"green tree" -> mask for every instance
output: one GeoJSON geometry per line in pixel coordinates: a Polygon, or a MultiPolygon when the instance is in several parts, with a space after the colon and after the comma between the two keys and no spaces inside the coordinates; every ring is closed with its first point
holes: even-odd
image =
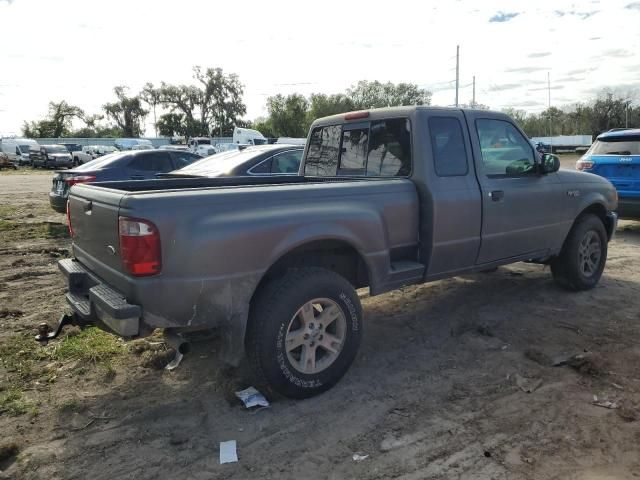
{"type": "Polygon", "coordinates": [[[159,94],[159,102],[173,113],[181,113],[183,117],[185,135],[191,136],[215,134],[222,135],[231,135],[234,127],[246,113],[246,106],[242,101],[243,87],[238,76],[234,74],[225,74],[221,68],[208,68],[204,70],[197,65],[192,72],[197,85],[174,85],[162,83],[158,90],[159,94]]]}
{"type": "Polygon", "coordinates": [[[420,88],[416,84],[404,83],[394,84],[390,82],[384,83],[377,81],[370,82],[364,80],[348,89],[346,95],[353,103],[355,109],[364,109],[394,106],[419,105],[430,105],[432,93],[428,91],[420,88]]]}
{"type": "Polygon", "coordinates": [[[153,112],[154,124],[154,128],[155,136],[158,137],[158,130],[156,110],[157,106],[161,103],[161,94],[160,89],[155,88],[153,84],[148,82],[144,86],[140,94],[141,99],[151,107],[153,112]]]}
{"type": "Polygon", "coordinates": [[[335,94],[331,95],[321,94],[311,94],[309,104],[308,120],[309,124],[316,119],[336,114],[344,113],[355,110],[356,108],[352,100],[343,94],[335,94]]]}
{"type": "Polygon", "coordinates": [[[309,125],[308,116],[308,110],[309,104],[305,97],[299,94],[292,94],[285,97],[281,94],[267,98],[267,109],[269,113],[269,120],[274,137],[306,137],[309,125]]]}
{"type": "Polygon", "coordinates": [[[103,104],[103,108],[108,117],[112,119],[116,124],[122,130],[125,137],[139,137],[142,133],[142,121],[148,113],[142,106],[142,100],[139,95],[131,97],[127,95],[127,86],[118,86],[114,88],[114,92],[117,98],[115,102],[103,104]]]}
{"type": "Polygon", "coordinates": [[[176,136],[184,136],[186,133],[186,128],[184,114],[176,113],[168,113],[160,116],[157,123],[157,131],[163,136],[169,137],[176,136]]]}

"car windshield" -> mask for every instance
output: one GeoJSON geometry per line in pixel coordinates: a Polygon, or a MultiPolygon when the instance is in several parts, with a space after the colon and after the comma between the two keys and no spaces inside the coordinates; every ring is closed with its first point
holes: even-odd
{"type": "Polygon", "coordinates": [[[68,153],[67,149],[63,146],[47,146],[49,147],[45,147],[45,151],[48,153],[68,153]]]}
{"type": "Polygon", "coordinates": [[[588,151],[588,155],[640,155],[640,136],[621,136],[619,137],[609,137],[597,139],[588,151]]]}
{"type": "Polygon", "coordinates": [[[129,153],[125,152],[117,152],[111,154],[105,155],[96,159],[85,163],[78,167],[73,170],[78,171],[88,171],[106,168],[106,167],[111,166],[111,164],[129,155],[129,153]]]}
{"type": "Polygon", "coordinates": [[[29,152],[29,145],[19,145],[19,150],[20,148],[21,153],[25,153],[28,154],[29,152]]]}
{"type": "Polygon", "coordinates": [[[217,176],[231,171],[242,164],[255,158],[273,149],[253,148],[248,148],[243,150],[234,150],[217,154],[207,157],[181,169],[170,172],[173,174],[179,174],[201,176],[217,176]]]}

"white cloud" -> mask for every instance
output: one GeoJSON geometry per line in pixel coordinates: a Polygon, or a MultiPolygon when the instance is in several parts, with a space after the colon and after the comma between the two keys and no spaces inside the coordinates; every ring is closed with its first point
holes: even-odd
{"type": "Polygon", "coordinates": [[[581,102],[606,85],[637,85],[639,33],[640,12],[627,0],[607,0],[606,8],[595,5],[578,9],[573,0],[541,0],[503,21],[488,21],[497,15],[515,13],[513,1],[501,0],[442,2],[350,2],[332,0],[311,4],[292,0],[265,2],[203,2],[195,0],[151,0],[96,2],[81,0],[0,0],[3,46],[0,52],[0,133],[18,132],[23,121],[45,116],[48,101],[64,99],[91,112],[98,112],[102,104],[113,99],[112,88],[123,83],[136,92],[146,82],[190,83],[192,65],[215,66],[238,74],[244,85],[249,119],[265,114],[265,97],[278,93],[341,92],[361,79],[413,83],[432,89],[434,104],[450,105],[454,102],[455,48],[460,45],[461,103],[471,100],[473,75],[477,79],[476,100],[497,109],[516,104],[530,111],[541,111],[547,104],[546,79],[549,71],[552,86],[562,87],[563,98],[581,102]]]}

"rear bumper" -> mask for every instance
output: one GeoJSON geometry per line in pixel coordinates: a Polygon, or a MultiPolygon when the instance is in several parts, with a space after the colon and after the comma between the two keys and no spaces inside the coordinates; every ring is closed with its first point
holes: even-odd
{"type": "Polygon", "coordinates": [[[123,295],[104,283],[74,259],[65,259],[58,262],[59,269],[67,279],[69,291],[66,295],[67,301],[73,310],[84,322],[94,324],[103,329],[124,337],[131,337],[139,335],[142,312],[141,306],[128,303],[123,295]]]}
{"type": "Polygon", "coordinates": [[[66,196],[59,195],[54,192],[50,192],[49,195],[50,205],[52,209],[60,213],[66,213],[66,208],[68,197],[66,196]]]}
{"type": "Polygon", "coordinates": [[[618,206],[617,211],[618,215],[622,218],[636,219],[640,219],[640,196],[636,197],[624,197],[620,196],[618,200],[618,206]]]}

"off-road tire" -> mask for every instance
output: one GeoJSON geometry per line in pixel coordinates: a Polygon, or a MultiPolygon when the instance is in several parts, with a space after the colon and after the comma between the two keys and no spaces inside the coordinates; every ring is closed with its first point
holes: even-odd
{"type": "Polygon", "coordinates": [[[336,384],[346,372],[355,358],[361,341],[362,333],[362,308],[358,297],[353,287],[345,278],[327,269],[311,267],[289,270],[282,276],[261,287],[252,301],[245,344],[248,356],[256,376],[258,384],[270,394],[276,393],[286,397],[300,399],[314,396],[327,390],[336,384]],[[341,349],[333,361],[322,371],[312,374],[303,373],[297,369],[288,357],[285,339],[293,319],[302,306],[317,298],[327,299],[337,305],[344,316],[346,327],[343,331],[344,337],[341,349]]]}
{"type": "Polygon", "coordinates": [[[559,255],[551,261],[551,270],[555,281],[565,289],[576,291],[588,290],[594,288],[600,279],[606,263],[608,244],[607,234],[602,220],[594,214],[584,214],[577,219],[566,239],[559,255]],[[581,263],[584,256],[581,256],[581,246],[588,238],[595,239],[594,234],[599,240],[600,249],[599,257],[591,274],[585,274],[581,263]]]}

